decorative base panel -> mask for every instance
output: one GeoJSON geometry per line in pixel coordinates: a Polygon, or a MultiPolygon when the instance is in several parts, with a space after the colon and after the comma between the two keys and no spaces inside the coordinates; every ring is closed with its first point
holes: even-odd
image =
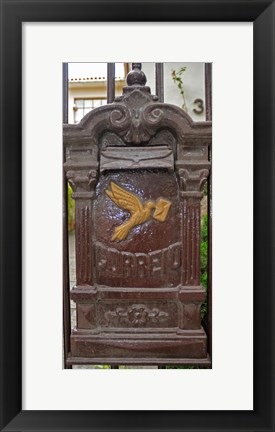
{"type": "Polygon", "coordinates": [[[194,331],[182,331],[178,334],[172,333],[157,334],[157,333],[131,335],[121,333],[105,334],[73,334],[71,337],[71,353],[72,357],[103,358],[117,358],[117,362],[122,363],[119,359],[123,358],[127,364],[131,358],[153,360],[151,359],[158,358],[157,364],[162,359],[207,359],[207,338],[203,329],[194,331]]]}
{"type": "Polygon", "coordinates": [[[177,358],[167,358],[163,359],[155,358],[142,358],[130,357],[126,359],[124,358],[115,358],[111,357],[107,358],[99,357],[75,357],[69,356],[66,362],[67,366],[74,365],[120,365],[143,366],[180,365],[187,366],[189,365],[196,366],[208,369],[212,367],[211,360],[209,356],[204,359],[193,358],[195,359],[177,358]]]}

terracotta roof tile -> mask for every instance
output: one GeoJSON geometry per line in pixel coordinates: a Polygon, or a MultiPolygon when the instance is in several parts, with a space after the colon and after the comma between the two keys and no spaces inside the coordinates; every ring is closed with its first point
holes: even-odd
{"type": "MultiPolygon", "coordinates": [[[[89,77],[83,78],[85,77],[81,77],[77,78],[71,78],[70,77],[69,82],[79,82],[96,81],[107,81],[107,78],[105,77],[89,77]]],[[[125,77],[116,77],[115,80],[118,81],[125,80],[125,77]]]]}

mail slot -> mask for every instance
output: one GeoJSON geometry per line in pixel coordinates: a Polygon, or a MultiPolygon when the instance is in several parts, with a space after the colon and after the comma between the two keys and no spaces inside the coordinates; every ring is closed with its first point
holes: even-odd
{"type": "Polygon", "coordinates": [[[203,186],[209,174],[208,147],[211,142],[211,122],[193,122],[186,112],[175,106],[159,102],[146,85],[146,78],[137,62],[127,77],[127,85],[123,90],[123,94],[112,103],[95,109],[89,113],[76,125],[64,125],[64,143],[66,150],[65,172],[73,190],[76,212],[76,283],[71,292],[71,299],[76,303],[77,323],[71,334],[71,361],[86,363],[106,362],[110,364],[127,363],[152,364],[189,362],[199,364],[207,361],[207,336],[201,324],[200,311],[206,296],[200,282],[200,259],[201,223],[200,204],[203,186]]]}

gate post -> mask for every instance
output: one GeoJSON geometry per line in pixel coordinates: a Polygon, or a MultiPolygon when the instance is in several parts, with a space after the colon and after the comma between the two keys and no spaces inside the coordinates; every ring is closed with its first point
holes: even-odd
{"type": "Polygon", "coordinates": [[[92,287],[94,283],[93,278],[93,265],[94,267],[92,250],[93,222],[93,217],[92,213],[93,209],[93,201],[95,193],[95,189],[97,176],[97,171],[94,169],[86,169],[78,171],[67,170],[67,176],[68,180],[73,190],[72,198],[75,199],[75,222],[76,230],[75,235],[76,257],[76,281],[77,287],[81,287],[85,288],[92,287]]]}
{"type": "Polygon", "coordinates": [[[181,198],[183,215],[182,228],[183,243],[185,246],[185,251],[183,259],[182,284],[184,286],[200,286],[200,276],[201,270],[200,255],[201,233],[201,200],[203,196],[202,188],[207,179],[209,173],[209,169],[193,169],[187,166],[183,163],[178,163],[177,173],[179,178],[180,194],[181,198]]]}

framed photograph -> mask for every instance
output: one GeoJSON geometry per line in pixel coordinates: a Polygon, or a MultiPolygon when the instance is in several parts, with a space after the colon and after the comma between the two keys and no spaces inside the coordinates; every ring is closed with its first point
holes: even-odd
{"type": "Polygon", "coordinates": [[[0,429],[4,431],[57,430],[186,430],[274,431],[274,241],[273,213],[274,209],[273,183],[274,146],[274,1],[245,2],[224,0],[219,2],[197,1],[163,2],[75,1],[3,1],[1,5],[1,133],[1,199],[1,390],[0,429]],[[62,370],[62,325],[60,321],[62,300],[62,180],[62,63],[67,62],[122,62],[126,59],[159,62],[184,61],[213,63],[213,113],[215,156],[213,185],[215,196],[214,218],[217,229],[214,235],[213,287],[215,291],[213,348],[215,353],[212,369],[155,371],[111,370],[62,370]]]}
{"type": "Polygon", "coordinates": [[[123,63],[67,63],[69,79],[65,80],[64,93],[68,93],[68,117],[72,120],[63,126],[65,185],[65,198],[69,194],[68,202],[75,228],[68,233],[68,218],[65,216],[65,239],[69,238],[70,283],[64,293],[64,311],[71,313],[71,330],[64,319],[64,327],[69,350],[64,349],[66,367],[75,366],[85,368],[102,364],[105,368],[146,367],[164,369],[174,367],[188,368],[211,367],[210,348],[210,330],[211,314],[206,311],[211,309],[211,288],[207,289],[207,239],[208,233],[207,208],[211,206],[208,192],[210,165],[209,157],[212,134],[211,112],[205,120],[204,104],[209,108],[211,102],[205,94],[211,94],[211,64],[199,63],[123,63]],[[209,91],[205,90],[205,81],[209,82],[209,91]],[[114,92],[108,91],[105,99],[111,82],[114,92]],[[166,89],[161,95],[160,88],[166,89]],[[69,296],[73,303],[66,301],[69,296]]]}

